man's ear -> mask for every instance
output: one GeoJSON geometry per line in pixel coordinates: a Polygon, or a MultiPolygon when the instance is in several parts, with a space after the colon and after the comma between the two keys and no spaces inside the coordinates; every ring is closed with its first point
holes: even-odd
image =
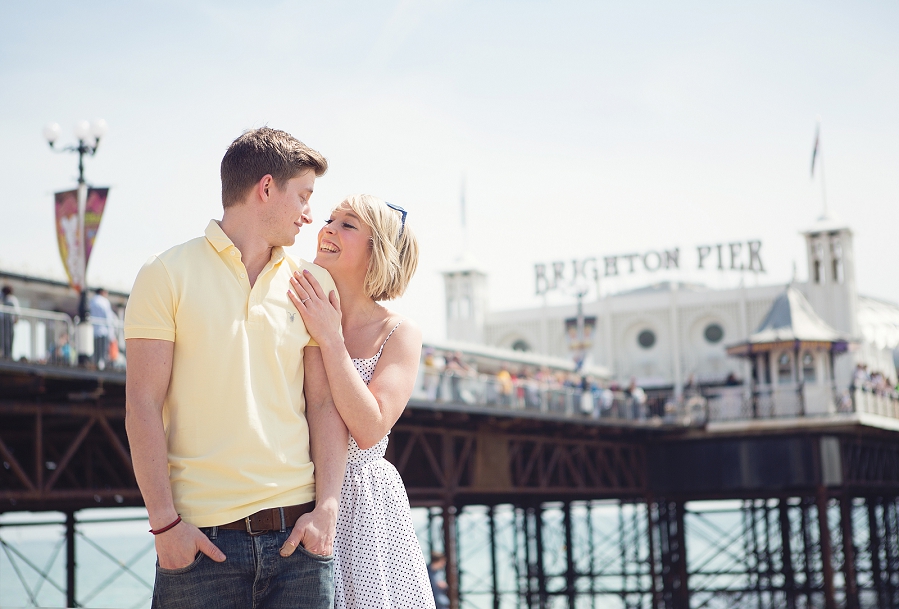
{"type": "Polygon", "coordinates": [[[255,189],[258,196],[263,202],[267,202],[271,195],[271,190],[274,184],[274,178],[269,174],[265,174],[257,183],[255,189]]]}

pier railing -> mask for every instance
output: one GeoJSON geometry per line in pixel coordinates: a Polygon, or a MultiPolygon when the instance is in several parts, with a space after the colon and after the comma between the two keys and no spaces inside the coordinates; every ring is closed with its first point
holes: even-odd
{"type": "MultiPolygon", "coordinates": [[[[28,308],[0,305],[0,359],[33,364],[41,364],[68,367],[78,366],[78,334],[74,319],[65,313],[28,308]]],[[[114,318],[110,321],[97,320],[94,326],[103,325],[109,327],[119,346],[124,347],[123,326],[121,319],[114,318]]]]}
{"type": "Polygon", "coordinates": [[[585,388],[575,385],[566,385],[553,380],[526,378],[503,382],[494,375],[473,373],[462,375],[443,372],[427,372],[421,367],[412,400],[435,404],[494,408],[512,413],[540,413],[571,418],[590,419],[613,423],[664,425],[695,425],[705,423],[705,401],[685,400],[676,402],[663,392],[630,393],[626,391],[595,387],[585,388]]]}
{"type": "Polygon", "coordinates": [[[861,386],[841,391],[831,384],[788,384],[758,386],[751,393],[743,386],[713,388],[704,392],[704,396],[708,401],[709,419],[720,421],[824,416],[849,413],[873,414],[899,419],[899,396],[894,390],[878,391],[873,388],[861,386]]]}
{"type": "Polygon", "coordinates": [[[493,408],[510,412],[541,413],[569,418],[593,419],[611,423],[686,426],[702,425],[710,421],[731,421],[763,419],[819,417],[848,413],[868,413],[899,419],[899,396],[894,392],[878,392],[869,388],[859,387],[841,391],[830,384],[785,384],[760,386],[751,391],[741,385],[688,389],[678,399],[671,388],[654,390],[648,389],[635,395],[627,391],[564,385],[552,380],[526,378],[503,382],[493,375],[472,373],[464,375],[427,372],[422,367],[412,399],[437,404],[493,408]]]}
{"type": "Polygon", "coordinates": [[[0,305],[0,357],[16,361],[65,366],[71,366],[77,363],[75,343],[75,326],[72,319],[67,314],[40,310],[0,305]]]}

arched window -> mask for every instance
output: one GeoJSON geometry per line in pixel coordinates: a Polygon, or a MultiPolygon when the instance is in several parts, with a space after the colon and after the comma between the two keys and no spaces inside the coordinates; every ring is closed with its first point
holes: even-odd
{"type": "Polygon", "coordinates": [[[821,284],[825,283],[825,271],[823,262],[824,256],[824,250],[823,245],[819,242],[814,243],[814,262],[813,266],[814,282],[816,284],[821,284]]]}
{"type": "Polygon", "coordinates": [[[833,267],[833,281],[841,285],[844,281],[844,276],[843,257],[841,244],[839,240],[835,238],[831,243],[831,247],[833,267]]]}
{"type": "Polygon", "coordinates": [[[807,383],[812,383],[816,382],[816,372],[817,374],[815,358],[813,354],[809,352],[805,352],[802,356],[803,381],[807,383]]]}
{"type": "Polygon", "coordinates": [[[788,384],[793,382],[793,374],[792,357],[788,352],[784,352],[779,357],[777,362],[778,376],[778,384],[788,384]]]}

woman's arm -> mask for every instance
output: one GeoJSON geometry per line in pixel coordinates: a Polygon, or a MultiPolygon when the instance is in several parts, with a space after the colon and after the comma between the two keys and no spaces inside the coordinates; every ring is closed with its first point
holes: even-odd
{"type": "Polygon", "coordinates": [[[369,448],[382,439],[401,415],[413,391],[421,353],[421,332],[413,322],[406,320],[397,328],[384,347],[370,383],[366,386],[350,358],[339,332],[339,325],[334,323],[340,316],[339,302],[334,294],[325,295],[317,281],[308,273],[295,280],[310,299],[304,303],[292,292],[288,293],[300,312],[310,332],[319,344],[334,404],[360,449],[369,448]]]}
{"type": "Polygon", "coordinates": [[[334,402],[347,427],[361,449],[369,448],[381,440],[397,421],[405,408],[412,393],[417,374],[421,349],[421,332],[411,321],[404,321],[395,331],[384,347],[370,383],[366,386],[342,344],[322,348],[322,354],[332,391],[334,402]]]}
{"type": "Polygon", "coordinates": [[[316,505],[313,511],[300,517],[281,549],[281,556],[290,556],[300,543],[310,552],[320,555],[333,555],[333,542],[336,532],[336,523],[339,510],[340,496],[346,466],[347,444],[347,430],[334,406],[330,394],[327,377],[322,363],[319,348],[306,347],[304,355],[304,392],[306,400],[306,416],[308,423],[311,459],[314,465],[316,505]]]}

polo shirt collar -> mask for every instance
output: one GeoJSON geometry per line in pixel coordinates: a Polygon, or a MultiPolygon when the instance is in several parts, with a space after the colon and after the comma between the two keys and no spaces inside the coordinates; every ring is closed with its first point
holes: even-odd
{"type": "Polygon", "coordinates": [[[235,245],[226,234],[225,234],[217,220],[212,219],[207,226],[205,233],[206,238],[215,249],[219,253],[235,245]]]}
{"type": "MultiPolygon", "coordinates": [[[[230,238],[225,234],[217,220],[211,219],[205,231],[205,235],[210,244],[220,253],[231,247],[235,247],[230,238]]],[[[285,255],[283,247],[277,246],[272,249],[271,262],[275,264],[280,262],[284,259],[285,255]]]]}

